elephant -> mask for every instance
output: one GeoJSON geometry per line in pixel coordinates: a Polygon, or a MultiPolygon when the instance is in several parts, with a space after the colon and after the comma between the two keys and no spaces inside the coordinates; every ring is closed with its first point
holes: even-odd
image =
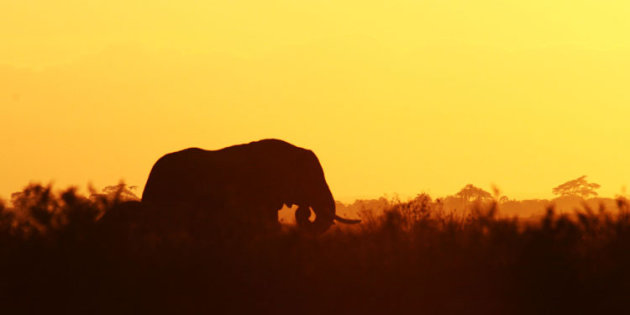
{"type": "Polygon", "coordinates": [[[279,226],[278,211],[285,205],[289,207],[297,205],[295,216],[298,229],[311,234],[320,234],[328,230],[335,221],[347,224],[355,224],[361,221],[342,218],[336,214],[335,201],[324,176],[324,172],[316,155],[310,150],[298,147],[279,139],[266,139],[258,141],[232,146],[217,150],[205,150],[198,148],[190,148],[164,155],[153,165],[142,195],[142,203],[150,208],[162,209],[162,215],[169,216],[174,220],[187,220],[193,223],[206,222],[213,224],[235,224],[240,227],[250,229],[258,227],[279,226]],[[315,213],[315,220],[310,220],[311,212],[315,213]],[[248,223],[248,227],[241,226],[248,223]]]}

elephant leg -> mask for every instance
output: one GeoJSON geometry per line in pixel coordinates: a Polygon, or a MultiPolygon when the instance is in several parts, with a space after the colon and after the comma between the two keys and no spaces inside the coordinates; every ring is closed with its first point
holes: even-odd
{"type": "Polygon", "coordinates": [[[280,226],[278,214],[279,211],[274,209],[266,209],[265,211],[265,215],[264,219],[268,226],[272,228],[277,228],[280,226]]]}
{"type": "Polygon", "coordinates": [[[259,227],[265,230],[276,230],[280,228],[280,224],[278,220],[278,210],[274,209],[271,207],[260,207],[257,216],[257,223],[259,227]]]}
{"type": "Polygon", "coordinates": [[[245,230],[255,233],[258,233],[255,231],[265,231],[274,230],[280,227],[278,220],[278,211],[274,209],[270,209],[269,207],[257,206],[253,207],[245,208],[238,216],[241,222],[239,225],[245,230]]]}
{"type": "Polygon", "coordinates": [[[278,212],[280,211],[276,210],[272,210],[274,211],[269,211],[269,217],[268,215],[269,221],[274,222],[278,222],[278,217],[279,219],[278,212]]]}

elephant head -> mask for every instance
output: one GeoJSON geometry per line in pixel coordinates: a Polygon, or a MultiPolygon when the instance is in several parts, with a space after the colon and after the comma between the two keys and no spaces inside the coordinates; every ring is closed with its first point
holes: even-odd
{"type": "Polygon", "coordinates": [[[312,151],[303,149],[298,152],[293,177],[295,181],[292,189],[288,189],[292,194],[285,204],[290,206],[294,204],[298,205],[295,215],[296,222],[299,228],[313,234],[320,234],[326,231],[335,221],[347,224],[352,224],[359,223],[359,220],[351,220],[343,218],[337,215],[335,201],[325,179],[323,170],[319,161],[315,154],[312,151]],[[314,221],[310,219],[313,213],[315,216],[314,221]]]}

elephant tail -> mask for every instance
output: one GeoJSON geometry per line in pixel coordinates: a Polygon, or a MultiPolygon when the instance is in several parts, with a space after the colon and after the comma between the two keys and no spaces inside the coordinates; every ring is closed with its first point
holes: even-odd
{"type": "Polygon", "coordinates": [[[338,216],[339,215],[335,215],[334,219],[339,222],[341,223],[348,224],[356,224],[361,222],[361,220],[356,220],[343,218],[338,216]]]}

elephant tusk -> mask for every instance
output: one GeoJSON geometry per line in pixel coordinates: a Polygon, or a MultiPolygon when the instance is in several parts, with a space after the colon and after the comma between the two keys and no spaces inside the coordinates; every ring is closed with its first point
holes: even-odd
{"type": "Polygon", "coordinates": [[[343,218],[338,216],[339,215],[335,215],[334,219],[339,222],[346,224],[356,224],[361,222],[361,220],[356,220],[343,218]]]}

